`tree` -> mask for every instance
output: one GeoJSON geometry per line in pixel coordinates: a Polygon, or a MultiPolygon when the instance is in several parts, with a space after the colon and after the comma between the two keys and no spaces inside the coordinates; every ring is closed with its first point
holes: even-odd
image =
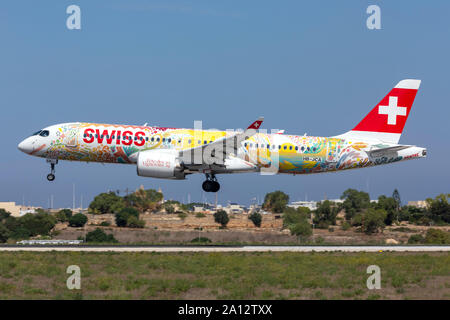
{"type": "Polygon", "coordinates": [[[361,221],[362,231],[366,233],[366,234],[370,234],[378,232],[383,229],[385,225],[384,222],[387,214],[385,210],[381,209],[377,209],[369,208],[367,211],[357,216],[361,217],[361,221]]]}
{"type": "Polygon", "coordinates": [[[401,207],[401,200],[399,192],[396,188],[393,192],[392,198],[394,199],[397,205],[396,210],[399,211],[401,207]]]}
{"type": "Polygon", "coordinates": [[[5,243],[7,241],[11,234],[10,230],[7,228],[1,223],[0,224],[0,243],[5,243]]]}
{"type": "Polygon", "coordinates": [[[265,197],[263,205],[263,209],[267,210],[274,213],[282,213],[285,209],[289,201],[289,196],[283,192],[281,191],[274,191],[276,192],[267,193],[265,197]]]}
{"type": "Polygon", "coordinates": [[[261,214],[257,212],[253,212],[252,214],[248,216],[248,219],[250,219],[256,227],[260,227],[261,226],[262,218],[261,214]]]}
{"type": "Polygon", "coordinates": [[[119,212],[115,214],[115,218],[116,224],[119,227],[125,227],[129,224],[128,223],[130,217],[135,217],[138,221],[139,215],[139,211],[136,209],[131,207],[128,207],[124,208],[119,212]]]}
{"type": "Polygon", "coordinates": [[[347,220],[351,220],[356,214],[361,212],[369,207],[370,203],[370,198],[368,193],[362,191],[358,191],[354,189],[348,189],[342,194],[341,199],[345,199],[344,204],[343,202],[343,207],[345,211],[345,216],[347,220]]]}
{"type": "Polygon", "coordinates": [[[378,197],[378,201],[375,205],[374,203],[374,208],[378,209],[382,209],[386,211],[387,213],[386,218],[384,222],[387,225],[392,225],[393,221],[398,221],[398,201],[393,197],[387,197],[383,195],[382,195],[378,197]]]}
{"type": "Polygon", "coordinates": [[[111,234],[106,234],[102,229],[98,228],[94,229],[96,230],[90,232],[86,234],[86,242],[94,242],[98,243],[102,242],[115,243],[119,242],[114,238],[115,237],[111,234]]]}
{"type": "Polygon", "coordinates": [[[161,203],[163,199],[163,194],[153,189],[143,190],[145,189],[138,189],[137,191],[131,194],[124,197],[124,200],[127,206],[133,207],[137,209],[141,212],[145,212],[150,211],[152,212],[157,211],[161,208],[161,203]]]}
{"type": "Polygon", "coordinates": [[[426,199],[427,205],[427,210],[430,215],[430,219],[438,223],[450,223],[450,205],[448,201],[450,194],[440,194],[434,199],[430,198],[426,199]]]}
{"type": "Polygon", "coordinates": [[[0,209],[0,221],[4,220],[9,217],[10,217],[11,213],[3,209],[0,209]]]}
{"type": "Polygon", "coordinates": [[[40,213],[34,214],[28,213],[18,219],[21,226],[29,232],[29,236],[44,235],[49,235],[51,230],[52,230],[56,223],[56,218],[51,215],[47,213],[40,213]]]}
{"type": "Polygon", "coordinates": [[[219,210],[214,213],[214,218],[215,222],[221,224],[221,227],[224,228],[225,228],[228,222],[229,222],[229,218],[227,213],[223,210],[219,210]]]}
{"type": "Polygon", "coordinates": [[[88,219],[87,219],[86,215],[85,215],[81,213],[78,213],[69,218],[69,226],[72,227],[82,227],[86,224],[88,219]]]}
{"type": "Polygon", "coordinates": [[[25,228],[21,223],[21,222],[20,218],[16,218],[11,216],[4,220],[4,226],[10,231],[10,235],[9,237],[13,239],[24,239],[30,237],[31,234],[30,231],[25,228]]]}
{"type": "Polygon", "coordinates": [[[92,213],[97,214],[116,213],[120,211],[124,206],[124,199],[113,192],[109,192],[107,193],[102,193],[96,196],[89,206],[89,212],[92,213]]]}
{"type": "Polygon", "coordinates": [[[317,208],[314,213],[315,217],[314,218],[314,223],[318,225],[320,229],[321,228],[328,228],[329,225],[336,225],[336,218],[339,211],[340,211],[339,206],[337,206],[332,202],[328,200],[324,200],[326,201],[320,202],[317,208]]]}
{"type": "Polygon", "coordinates": [[[307,220],[310,213],[310,209],[303,207],[299,207],[296,209],[290,207],[286,207],[283,213],[283,229],[287,228],[291,225],[298,223],[303,220],[307,220]]]}

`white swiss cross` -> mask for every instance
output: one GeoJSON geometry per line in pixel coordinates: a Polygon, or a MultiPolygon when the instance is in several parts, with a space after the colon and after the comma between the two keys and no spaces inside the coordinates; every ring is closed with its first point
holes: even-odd
{"type": "Polygon", "coordinates": [[[383,114],[388,115],[387,124],[390,125],[396,125],[396,122],[397,116],[406,116],[407,111],[407,107],[402,107],[397,105],[398,101],[398,97],[393,96],[389,96],[389,104],[390,105],[386,106],[379,105],[378,112],[378,114],[383,114]]]}

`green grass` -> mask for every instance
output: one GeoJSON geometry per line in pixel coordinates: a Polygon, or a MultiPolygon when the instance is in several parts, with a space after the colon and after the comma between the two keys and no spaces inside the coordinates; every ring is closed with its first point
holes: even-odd
{"type": "Polygon", "coordinates": [[[80,252],[2,252],[0,256],[0,299],[196,299],[200,298],[213,299],[401,299],[409,298],[416,299],[431,297],[439,299],[450,299],[450,253],[424,253],[295,253],[291,252],[239,253],[102,253],[80,252]],[[81,269],[81,290],[69,290],[66,286],[67,275],[66,270],[69,265],[78,265],[81,269]],[[381,268],[381,290],[367,290],[367,266],[374,264],[381,268]]]}

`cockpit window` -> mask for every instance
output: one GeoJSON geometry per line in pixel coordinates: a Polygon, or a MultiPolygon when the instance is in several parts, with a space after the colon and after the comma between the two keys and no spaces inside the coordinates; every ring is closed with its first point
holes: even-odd
{"type": "Polygon", "coordinates": [[[49,131],[47,130],[42,130],[39,134],[39,136],[45,137],[49,136],[49,131]]]}
{"type": "Polygon", "coordinates": [[[32,136],[39,135],[40,134],[42,130],[40,130],[36,132],[31,135],[32,136]]]}

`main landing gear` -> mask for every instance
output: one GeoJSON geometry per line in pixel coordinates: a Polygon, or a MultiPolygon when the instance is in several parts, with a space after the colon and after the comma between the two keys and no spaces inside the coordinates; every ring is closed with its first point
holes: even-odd
{"type": "Polygon", "coordinates": [[[206,173],[205,176],[206,176],[206,180],[204,181],[202,185],[202,189],[206,192],[218,192],[220,189],[220,185],[216,178],[214,174],[210,174],[206,173]]]}
{"type": "Polygon", "coordinates": [[[54,181],[55,179],[55,166],[58,162],[58,160],[56,159],[47,159],[47,163],[50,163],[51,169],[51,173],[47,175],[47,180],[50,181],[54,181]]]}

